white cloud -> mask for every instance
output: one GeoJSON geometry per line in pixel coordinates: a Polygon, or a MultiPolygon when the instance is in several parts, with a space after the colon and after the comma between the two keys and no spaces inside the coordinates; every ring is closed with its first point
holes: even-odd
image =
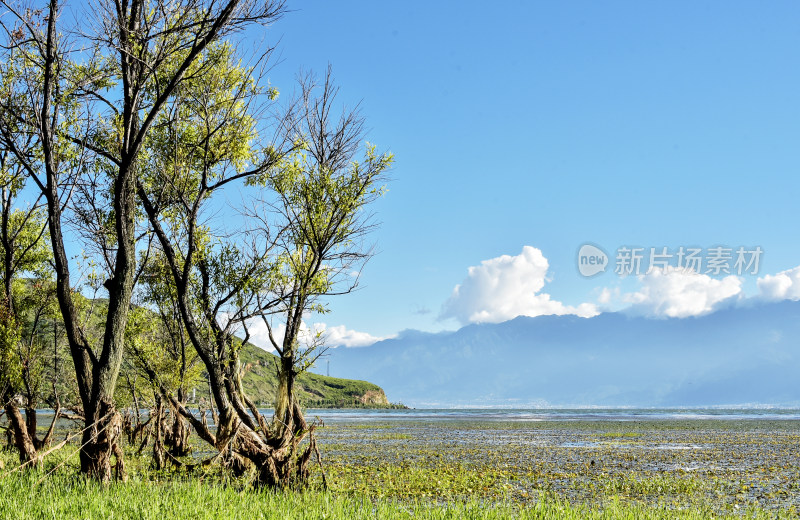
{"type": "Polygon", "coordinates": [[[319,330],[324,330],[326,346],[360,347],[368,346],[389,337],[384,337],[374,336],[366,332],[357,331],[349,329],[342,325],[327,327],[325,323],[315,323],[314,328],[319,327],[319,330]]]}
{"type": "Polygon", "coordinates": [[[595,305],[586,303],[573,307],[551,299],[550,294],[540,293],[547,281],[546,275],[550,265],[540,250],[530,246],[524,246],[521,254],[514,256],[505,255],[484,261],[478,266],[469,267],[467,276],[461,284],[455,287],[449,299],[444,303],[440,318],[454,318],[463,324],[482,322],[501,322],[523,315],[529,316],[575,314],[586,318],[598,314],[595,305]]]}
{"type": "MultiPolygon", "coordinates": [[[[309,327],[303,320],[298,339],[301,344],[310,344],[319,333],[323,337],[325,346],[332,347],[361,347],[371,345],[376,342],[389,337],[374,336],[368,333],[352,330],[343,325],[329,327],[324,323],[314,323],[309,327]]],[[[266,324],[261,319],[248,322],[248,329],[251,335],[250,342],[267,350],[273,350],[266,324]]],[[[285,324],[281,323],[273,327],[273,336],[276,342],[281,345],[285,332],[285,324]]]]}
{"type": "MultiPolygon", "coordinates": [[[[262,319],[252,319],[247,324],[250,337],[249,341],[255,345],[269,351],[273,350],[272,344],[270,340],[267,327],[262,319]]],[[[277,327],[273,327],[273,336],[278,344],[280,345],[285,331],[285,324],[281,324],[277,327]]]]}
{"type": "Polygon", "coordinates": [[[618,288],[613,291],[608,288],[603,288],[598,298],[598,302],[603,305],[608,304],[611,302],[613,296],[619,294],[618,288]]]}
{"type": "Polygon", "coordinates": [[[796,300],[800,299],[800,266],[791,269],[783,271],[773,275],[767,275],[757,280],[760,296],[769,300],[796,300]]]}
{"type": "MultiPolygon", "coordinates": [[[[743,296],[741,279],[734,275],[718,279],[686,269],[663,269],[657,268],[647,274],[637,276],[642,288],[638,291],[621,295],[621,300],[630,304],[626,312],[656,317],[675,317],[680,318],[711,313],[726,303],[743,296]]],[[[603,295],[610,295],[604,291],[603,295]]]]}

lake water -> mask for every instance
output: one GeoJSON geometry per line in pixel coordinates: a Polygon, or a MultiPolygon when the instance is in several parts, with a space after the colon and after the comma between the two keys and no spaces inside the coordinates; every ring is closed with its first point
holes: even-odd
{"type": "MultiPolygon", "coordinates": [[[[311,408],[304,411],[307,421],[319,416],[325,423],[348,422],[393,421],[403,422],[424,421],[467,421],[496,422],[615,421],[678,420],[800,420],[800,409],[778,408],[592,408],[538,409],[460,408],[435,409],[429,408],[405,409],[317,409],[311,408]]],[[[38,410],[41,425],[54,412],[51,408],[38,410]]],[[[259,409],[268,418],[272,413],[272,409],[259,409]]],[[[209,414],[207,423],[214,425],[209,414]]],[[[142,413],[146,415],[150,411],[143,408],[142,413]]]]}
{"type": "Polygon", "coordinates": [[[306,418],[320,417],[324,422],[355,421],[389,421],[394,420],[410,421],[419,420],[430,421],[443,420],[514,421],[612,421],[716,419],[714,420],[800,420],[800,409],[772,408],[657,408],[650,409],[628,408],[532,409],[460,408],[458,409],[397,409],[310,409],[305,412],[306,418]]]}

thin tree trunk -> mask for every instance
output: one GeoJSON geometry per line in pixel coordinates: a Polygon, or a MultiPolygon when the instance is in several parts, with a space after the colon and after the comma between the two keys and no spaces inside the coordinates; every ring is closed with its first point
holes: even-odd
{"type": "Polygon", "coordinates": [[[156,400],[157,406],[156,410],[155,435],[155,439],[153,447],[153,465],[158,471],[164,467],[164,455],[163,434],[164,424],[163,426],[164,412],[163,402],[160,396],[156,394],[156,400]]]}
{"type": "Polygon", "coordinates": [[[213,423],[215,427],[219,425],[219,419],[214,403],[214,394],[211,388],[211,384],[209,380],[208,384],[209,392],[209,406],[211,413],[213,423]]]}
{"type": "Polygon", "coordinates": [[[36,440],[38,444],[36,449],[41,449],[49,445],[55,430],[56,423],[60,415],[61,411],[61,406],[60,401],[57,400],[56,406],[51,423],[46,433],[44,438],[40,441],[36,440]]]}

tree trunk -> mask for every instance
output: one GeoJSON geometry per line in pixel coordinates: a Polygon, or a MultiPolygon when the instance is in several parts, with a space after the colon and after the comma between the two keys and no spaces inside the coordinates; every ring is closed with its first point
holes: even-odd
{"type": "Polygon", "coordinates": [[[272,432],[277,439],[284,439],[284,430],[293,431],[294,399],[294,362],[292,351],[287,349],[284,356],[281,357],[280,368],[278,372],[278,377],[279,381],[276,395],[275,410],[272,432]]]}
{"type": "Polygon", "coordinates": [[[309,476],[309,462],[316,447],[316,441],[313,435],[313,428],[309,427],[296,400],[294,392],[295,372],[294,350],[287,349],[282,357],[278,375],[279,383],[276,396],[275,416],[266,436],[266,443],[269,448],[261,456],[261,461],[258,456],[250,457],[256,463],[258,471],[257,485],[271,487],[286,487],[305,484],[309,476]],[[307,435],[309,437],[307,445],[302,449],[300,445],[307,435]]]}
{"type": "Polygon", "coordinates": [[[28,434],[32,441],[36,450],[40,450],[43,445],[42,441],[38,437],[38,421],[36,408],[31,406],[26,406],[25,411],[25,421],[28,434]]]}
{"type": "MultiPolygon", "coordinates": [[[[188,440],[190,433],[189,425],[186,420],[179,412],[177,407],[171,407],[170,412],[172,416],[172,420],[171,427],[167,434],[166,442],[170,447],[169,453],[175,457],[179,457],[188,455],[190,451],[188,440]]],[[[177,400],[180,406],[184,407],[187,400],[187,395],[183,388],[179,387],[177,393],[177,400]]],[[[185,374],[185,360],[183,364],[182,374],[185,374]]]]}
{"type": "Polygon", "coordinates": [[[219,424],[219,418],[214,404],[215,402],[215,396],[213,390],[212,392],[211,383],[208,379],[209,397],[209,406],[213,423],[216,428],[219,424]]]}
{"type": "Polygon", "coordinates": [[[155,411],[150,409],[148,420],[140,426],[142,427],[141,434],[142,441],[137,451],[137,455],[141,455],[144,449],[148,444],[150,440],[152,434],[153,426],[150,424],[153,420],[155,416],[155,411]]]}
{"type": "Polygon", "coordinates": [[[82,441],[83,447],[80,453],[81,472],[91,477],[104,482],[110,481],[115,469],[118,476],[124,475],[124,463],[118,441],[122,432],[122,419],[110,399],[103,399],[94,413],[86,413],[86,429],[83,434],[82,441]],[[111,457],[116,457],[116,464],[112,468],[111,457]]]}
{"type": "Polygon", "coordinates": [[[291,428],[282,427],[278,435],[271,434],[267,440],[270,449],[264,453],[262,460],[256,461],[258,470],[256,484],[260,486],[284,488],[292,486],[305,484],[308,480],[310,472],[309,465],[312,455],[316,449],[316,440],[313,434],[314,427],[309,428],[298,405],[295,402],[288,412],[291,428]],[[308,444],[303,448],[299,447],[301,443],[308,435],[308,444]]]}
{"type": "Polygon", "coordinates": [[[122,429],[128,440],[129,444],[134,442],[133,436],[134,432],[133,420],[132,419],[132,413],[127,408],[122,415],[122,429]]]}
{"type": "Polygon", "coordinates": [[[156,421],[154,426],[155,432],[155,439],[153,447],[153,465],[156,470],[163,469],[165,462],[163,435],[164,426],[163,422],[164,416],[164,409],[163,402],[160,396],[156,395],[156,421]]]}
{"type": "Polygon", "coordinates": [[[5,409],[9,422],[9,429],[13,432],[14,440],[14,444],[18,451],[20,463],[38,465],[41,461],[39,457],[35,446],[20,412],[18,408],[12,404],[6,404],[5,409]]]}
{"type": "Polygon", "coordinates": [[[172,412],[172,425],[168,441],[170,448],[170,454],[176,457],[186,456],[191,451],[188,442],[190,434],[190,426],[180,413],[172,412]]]}

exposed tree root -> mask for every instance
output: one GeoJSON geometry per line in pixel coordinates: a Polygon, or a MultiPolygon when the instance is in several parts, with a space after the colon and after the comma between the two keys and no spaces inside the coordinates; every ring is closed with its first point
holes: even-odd
{"type": "Polygon", "coordinates": [[[117,445],[122,433],[122,417],[109,402],[101,401],[99,408],[100,418],[87,428],[84,432],[81,454],[81,469],[84,474],[103,482],[107,482],[111,480],[114,472],[118,478],[125,478],[123,450],[117,445]],[[112,456],[117,460],[112,469],[111,460],[112,456]]]}

